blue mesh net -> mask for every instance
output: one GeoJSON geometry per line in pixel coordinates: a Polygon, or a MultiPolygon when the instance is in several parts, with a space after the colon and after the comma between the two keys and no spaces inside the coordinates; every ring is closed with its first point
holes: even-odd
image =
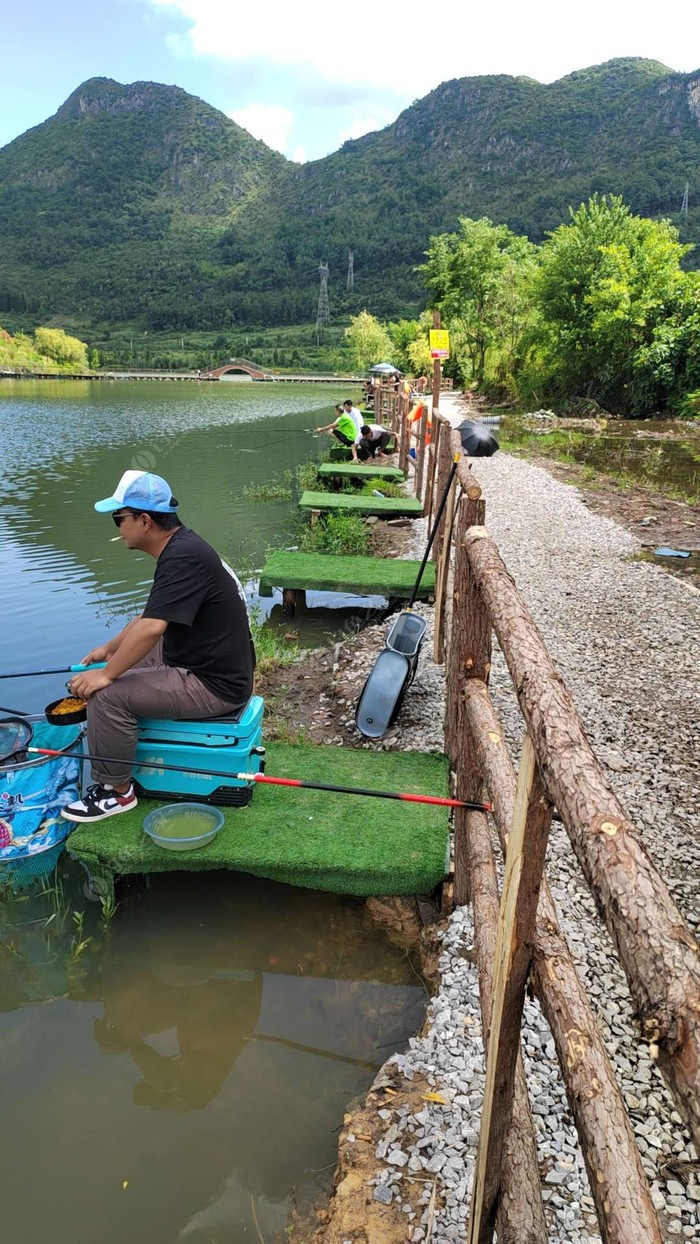
{"type": "MultiPolygon", "coordinates": [[[[23,763],[0,766],[0,882],[18,890],[53,871],[65,841],[73,826],[61,817],[61,809],[68,803],[78,798],[81,759],[79,754],[64,754],[56,757],[26,759],[23,763]]],[[[34,729],[34,743],[39,747],[64,749],[81,743],[81,726],[52,726],[47,723],[38,723],[34,729]]]]}

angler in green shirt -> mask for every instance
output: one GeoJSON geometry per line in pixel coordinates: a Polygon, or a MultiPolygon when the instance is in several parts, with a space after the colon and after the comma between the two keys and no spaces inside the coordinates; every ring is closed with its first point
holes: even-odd
{"type": "Polygon", "coordinates": [[[355,421],[342,405],[336,405],[336,411],[337,417],[335,421],[323,427],[319,427],[314,430],[316,434],[327,432],[331,433],[341,444],[350,448],[352,453],[352,457],[355,462],[359,461],[357,450],[357,443],[359,439],[359,430],[355,421]]]}

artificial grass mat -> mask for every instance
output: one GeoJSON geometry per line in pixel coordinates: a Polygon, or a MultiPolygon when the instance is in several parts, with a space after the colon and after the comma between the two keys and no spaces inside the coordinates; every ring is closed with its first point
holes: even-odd
{"type": "Polygon", "coordinates": [[[339,493],[304,491],[299,502],[300,509],[314,509],[330,511],[352,510],[363,514],[420,517],[423,512],[422,502],[416,497],[379,497],[339,493]]]}
{"type": "MultiPolygon", "coordinates": [[[[269,555],[260,575],[259,591],[262,595],[276,587],[304,590],[351,592],[358,595],[380,595],[391,598],[409,598],[420,568],[420,562],[415,560],[322,554],[277,550],[269,555]]],[[[435,592],[435,562],[427,562],[417,597],[425,599],[435,592]]]]}
{"type": "Polygon", "coordinates": [[[404,472],[395,466],[376,464],[372,465],[363,463],[357,464],[351,461],[338,463],[327,462],[319,465],[317,473],[319,478],[329,478],[370,479],[374,478],[400,482],[404,482],[405,478],[404,472]]]}
{"type": "MultiPolygon", "coordinates": [[[[224,809],[225,825],[210,845],[188,852],[169,851],[155,845],[142,829],[143,818],[157,803],[143,799],[135,811],[76,828],[68,841],[69,852],[86,865],[104,893],[112,893],[116,875],[181,870],[231,869],[294,885],[356,896],[429,894],[445,875],[449,833],[447,808],[294,788],[258,786],[248,808],[224,809]]],[[[312,744],[292,745],[271,742],[267,750],[267,768],[271,775],[396,791],[444,796],[448,794],[448,761],[443,755],[399,752],[376,752],[312,744]]]]}

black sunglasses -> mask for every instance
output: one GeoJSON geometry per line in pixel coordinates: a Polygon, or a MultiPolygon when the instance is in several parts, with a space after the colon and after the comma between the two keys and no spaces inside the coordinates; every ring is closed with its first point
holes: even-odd
{"type": "Polygon", "coordinates": [[[112,514],[112,518],[115,525],[119,528],[124,520],[129,517],[138,517],[143,512],[137,511],[127,511],[126,513],[118,514],[112,514]]]}

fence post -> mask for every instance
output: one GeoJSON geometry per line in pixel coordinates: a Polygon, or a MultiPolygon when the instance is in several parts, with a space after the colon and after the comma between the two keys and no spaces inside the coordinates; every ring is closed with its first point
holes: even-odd
{"type": "Polygon", "coordinates": [[[438,548],[433,633],[433,659],[436,664],[442,664],[444,660],[444,643],[445,609],[449,572],[458,480],[456,474],[453,479],[447,503],[446,518],[442,543],[438,548]]]}
{"type": "MultiPolygon", "coordinates": [[[[483,526],[485,519],[485,502],[483,498],[473,499],[464,494],[460,502],[455,544],[452,620],[446,659],[446,709],[445,730],[447,751],[454,768],[459,762],[463,776],[463,799],[480,800],[483,787],[483,775],[471,731],[463,708],[463,684],[465,679],[478,678],[487,683],[491,664],[491,629],[489,616],[483,604],[472,574],[465,542],[470,526],[483,526]]],[[[466,838],[466,817],[463,810],[457,809],[454,820],[454,901],[461,905],[469,901],[469,865],[466,838]]]]}
{"type": "Polygon", "coordinates": [[[407,412],[402,405],[399,409],[397,434],[399,438],[399,458],[398,463],[399,467],[407,477],[410,445],[410,430],[407,418],[407,412]]]}
{"type": "Polygon", "coordinates": [[[424,404],[418,427],[418,435],[416,451],[415,482],[414,487],[415,495],[422,499],[426,448],[427,420],[427,404],[424,404]]]}
{"type": "Polygon", "coordinates": [[[439,453],[440,441],[442,433],[442,426],[440,422],[433,420],[431,442],[428,451],[424,508],[424,513],[430,525],[435,474],[439,453]]]}
{"type": "Polygon", "coordinates": [[[531,957],[537,904],[543,871],[552,810],[538,771],[535,751],[530,736],[526,734],[521,757],[513,820],[509,837],[496,943],[491,1027],[488,1042],[486,1080],[470,1217],[467,1234],[468,1244],[489,1244],[493,1237],[504,1139],[511,1122],[516,1060],[520,1044],[520,1032],[526,982],[531,957]]]}

